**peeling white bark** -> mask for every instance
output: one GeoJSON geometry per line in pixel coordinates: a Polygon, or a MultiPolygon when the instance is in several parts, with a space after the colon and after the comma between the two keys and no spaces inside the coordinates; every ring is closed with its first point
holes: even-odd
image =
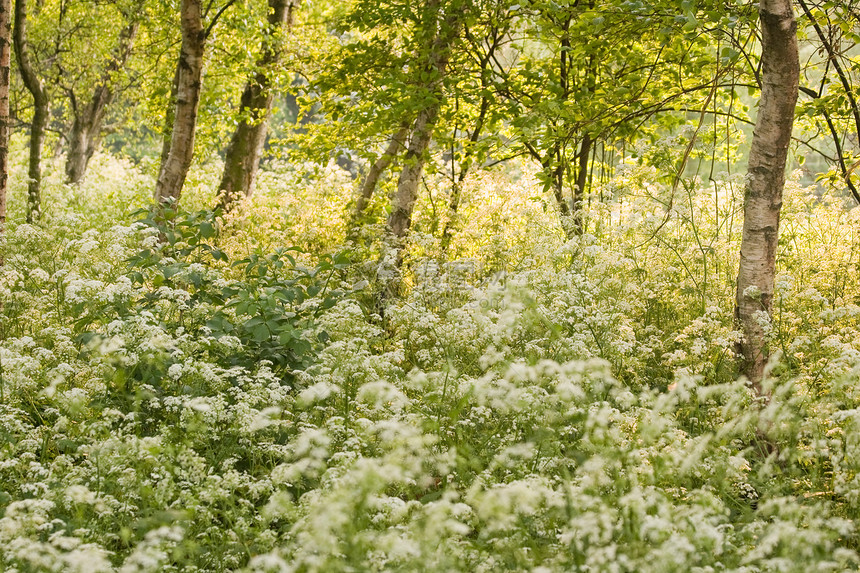
{"type": "Polygon", "coordinates": [[[155,199],[160,204],[170,201],[178,202],[193,156],[195,132],[202,82],[204,60],[205,36],[202,19],[201,0],[182,0],[180,11],[181,17],[182,41],[177,71],[175,114],[169,151],[161,167],[156,186],[155,199]]]}
{"type": "Polygon", "coordinates": [[[736,300],[736,318],[745,335],[740,347],[743,360],[741,370],[759,391],[768,357],[766,326],[761,321],[762,313],[769,317],[772,311],[776,254],[787,155],[790,143],[799,83],[799,65],[796,32],[797,27],[790,0],[760,0],[760,19],[762,27],[762,90],[757,119],[749,158],[747,186],[745,190],[744,217],[736,300]]]}

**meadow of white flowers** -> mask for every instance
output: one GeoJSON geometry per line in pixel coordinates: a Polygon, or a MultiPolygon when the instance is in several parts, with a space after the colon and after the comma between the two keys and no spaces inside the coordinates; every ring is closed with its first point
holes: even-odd
{"type": "Polygon", "coordinates": [[[168,245],[128,213],[146,202],[148,178],[104,157],[87,183],[76,190],[51,182],[43,225],[18,225],[14,210],[6,236],[0,290],[0,569],[10,572],[305,572],[364,571],[799,572],[850,571],[860,569],[860,306],[858,213],[792,184],[786,199],[776,314],[768,326],[775,355],[764,400],[736,376],[732,308],[742,181],[733,178],[681,188],[668,214],[649,170],[631,167],[606,187],[606,202],[589,205],[589,233],[568,243],[530,180],[483,174],[467,186],[462,223],[448,260],[440,260],[427,209],[417,215],[403,294],[379,317],[372,294],[378,271],[374,245],[342,246],[343,218],[350,185],[335,173],[315,186],[287,185],[271,173],[250,207],[215,234],[195,217],[168,245]],[[270,256],[275,248],[291,246],[312,252],[270,256]]]}

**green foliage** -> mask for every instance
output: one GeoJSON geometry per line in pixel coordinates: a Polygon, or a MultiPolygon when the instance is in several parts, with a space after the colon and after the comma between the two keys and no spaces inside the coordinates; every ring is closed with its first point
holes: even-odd
{"type": "MultiPolygon", "coordinates": [[[[249,367],[265,359],[272,364],[274,372],[286,377],[296,368],[306,367],[312,360],[314,341],[307,338],[305,333],[313,329],[315,316],[334,305],[341,292],[330,288],[334,275],[349,266],[345,254],[323,256],[316,267],[308,268],[298,264],[290,249],[278,249],[269,254],[256,253],[231,263],[227,254],[216,246],[218,222],[212,212],[185,213],[163,208],[156,219],[148,217],[140,221],[150,238],[148,247],[129,258],[129,276],[133,285],[140,285],[143,290],[141,298],[114,310],[118,317],[126,316],[133,308],[159,312],[165,300],[177,300],[180,305],[158,315],[168,328],[194,333],[205,332],[216,339],[228,337],[237,339],[244,351],[219,356],[219,363],[226,367],[237,365],[249,367]],[[234,280],[227,280],[210,264],[221,262],[233,269],[234,280]]],[[[113,314],[101,309],[91,309],[91,314],[82,318],[84,322],[112,320],[113,314]]],[[[325,340],[325,331],[319,331],[316,337],[325,340]]]]}

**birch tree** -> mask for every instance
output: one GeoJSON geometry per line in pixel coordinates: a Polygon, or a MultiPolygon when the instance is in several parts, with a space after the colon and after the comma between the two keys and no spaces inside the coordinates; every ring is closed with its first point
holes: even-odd
{"type": "Polygon", "coordinates": [[[422,61],[417,62],[416,70],[419,81],[415,87],[416,95],[414,99],[419,103],[415,120],[412,127],[411,137],[407,148],[387,224],[388,231],[399,245],[409,229],[427,154],[445,94],[444,82],[448,69],[452,45],[459,34],[465,6],[457,2],[451,2],[445,5],[439,0],[430,0],[426,5],[423,24],[418,30],[417,42],[421,49],[422,61]]]}
{"type": "Polygon", "coordinates": [[[744,336],[740,346],[742,357],[741,370],[759,391],[768,357],[766,333],[772,310],[776,256],[786,163],[793,125],[795,105],[797,101],[800,69],[797,42],[797,26],[790,0],[760,0],[759,11],[762,37],[761,74],[762,90],[749,159],[744,205],[744,220],[737,285],[735,314],[744,336]]]}
{"type": "Polygon", "coordinates": [[[390,139],[384,151],[380,154],[369,168],[363,178],[357,195],[354,209],[349,227],[351,233],[355,234],[365,211],[371,200],[381,177],[395,159],[405,148],[409,133],[409,123],[405,122],[390,139]]]}
{"type": "Polygon", "coordinates": [[[213,8],[213,3],[208,3],[205,9],[201,0],[181,0],[180,15],[182,42],[175,72],[173,87],[172,110],[168,110],[168,122],[171,126],[169,144],[165,146],[155,190],[156,203],[178,202],[193,158],[195,133],[203,79],[204,61],[206,42],[219,18],[236,0],[230,0],[222,5],[205,26],[204,20],[213,8]]]}

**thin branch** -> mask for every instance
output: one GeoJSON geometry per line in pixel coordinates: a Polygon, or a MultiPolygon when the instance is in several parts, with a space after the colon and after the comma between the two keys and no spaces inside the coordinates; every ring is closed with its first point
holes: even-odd
{"type": "MultiPolygon", "coordinates": [[[[228,0],[219,10],[215,15],[209,25],[206,29],[204,33],[204,38],[209,38],[212,31],[218,20],[229,7],[234,4],[236,0],[228,0]]],[[[207,10],[208,13],[208,7],[207,10]]]]}

